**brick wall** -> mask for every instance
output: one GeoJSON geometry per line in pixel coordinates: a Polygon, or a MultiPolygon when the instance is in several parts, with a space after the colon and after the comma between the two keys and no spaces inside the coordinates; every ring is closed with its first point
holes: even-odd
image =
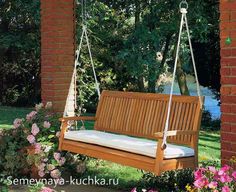
{"type": "Polygon", "coordinates": [[[66,102],[68,95],[69,97],[69,101],[68,103],[69,109],[72,115],[74,110],[73,82],[71,82],[74,61],[75,43],[75,10],[74,12],[75,5],[74,0],[41,0],[41,84],[42,92],[41,94],[43,102],[51,101],[53,102],[54,110],[57,112],[63,112],[66,102]]]}
{"type": "Polygon", "coordinates": [[[236,156],[236,0],[220,0],[220,10],[221,14],[220,16],[221,46],[221,98],[222,106],[221,104],[222,117],[221,140],[221,148],[222,164],[228,163],[229,159],[233,156],[236,156]],[[226,41],[228,37],[231,37],[232,42],[227,44],[226,41]]]}

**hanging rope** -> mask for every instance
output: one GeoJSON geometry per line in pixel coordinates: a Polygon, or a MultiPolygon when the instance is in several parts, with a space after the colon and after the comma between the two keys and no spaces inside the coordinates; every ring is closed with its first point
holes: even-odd
{"type": "Polygon", "coordinates": [[[200,86],[199,84],[195,61],[193,51],[190,34],[188,24],[187,18],[187,14],[188,4],[186,0],[183,0],[180,4],[180,11],[182,15],[181,18],[179,34],[178,38],[176,54],[175,59],[173,77],[171,87],[170,95],[168,105],[167,117],[165,125],[164,134],[163,138],[162,149],[165,149],[167,144],[167,133],[169,128],[170,116],[172,103],[174,86],[175,79],[177,67],[177,65],[179,57],[180,46],[181,38],[183,30],[184,25],[186,25],[186,30],[187,32],[190,49],[193,66],[196,80],[197,88],[197,93],[199,98],[201,109],[203,105],[203,104],[201,96],[200,86]]]}
{"type": "MultiPolygon", "coordinates": [[[[87,29],[87,4],[86,0],[82,0],[82,6],[81,4],[82,10],[82,33],[79,46],[77,50],[76,51],[76,56],[75,69],[78,66],[80,66],[79,59],[84,38],[85,38],[88,49],[90,60],[92,66],[93,74],[95,81],[96,88],[99,99],[100,99],[101,92],[100,94],[100,87],[97,78],[95,67],[91,50],[91,46],[89,41],[87,29]]],[[[77,4],[78,4],[78,0],[77,0],[77,4]]],[[[75,75],[77,75],[76,73],[75,75]]]]}
{"type": "MultiPolygon", "coordinates": [[[[80,65],[79,60],[83,43],[84,38],[85,39],[89,54],[90,60],[92,66],[93,74],[95,81],[95,87],[99,98],[99,100],[101,95],[100,91],[100,87],[98,82],[95,68],[92,54],[91,50],[91,46],[89,40],[87,29],[87,4],[86,0],[81,0],[81,4],[80,4],[79,0],[76,0],[76,4],[81,6],[82,28],[82,33],[80,38],[80,42],[78,47],[75,53],[75,57],[73,74],[72,77],[74,85],[74,108],[77,109],[77,89],[76,91],[77,85],[77,66],[81,66],[81,63],[80,65]]],[[[69,99],[69,94],[68,94],[65,107],[63,117],[67,116],[69,99]]]]}

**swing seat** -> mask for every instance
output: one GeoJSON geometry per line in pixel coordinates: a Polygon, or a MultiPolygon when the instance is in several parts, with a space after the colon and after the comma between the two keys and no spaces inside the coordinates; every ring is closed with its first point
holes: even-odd
{"type": "Polygon", "coordinates": [[[159,176],[164,171],[187,168],[195,169],[198,165],[198,138],[202,112],[199,98],[194,96],[173,96],[170,118],[169,130],[166,134],[168,143],[166,149],[162,148],[164,134],[163,132],[167,115],[169,95],[159,94],[110,91],[103,91],[100,99],[95,117],[69,117],[61,118],[62,124],[62,130],[59,143],[59,150],[63,150],[81,154],[122,164],[152,172],[159,176]],[[68,131],[68,122],[73,120],[95,121],[94,130],[68,131]]]}

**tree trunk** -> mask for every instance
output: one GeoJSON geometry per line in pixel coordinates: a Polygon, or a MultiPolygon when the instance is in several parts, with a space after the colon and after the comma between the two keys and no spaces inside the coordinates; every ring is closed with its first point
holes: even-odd
{"type": "MultiPolygon", "coordinates": [[[[140,2],[138,1],[139,0],[135,1],[135,29],[136,29],[140,22],[140,18],[141,10],[140,2]]],[[[138,87],[138,91],[143,92],[145,92],[144,80],[144,76],[143,75],[139,75],[138,77],[138,81],[137,83],[138,87]]]]}
{"type": "Polygon", "coordinates": [[[135,14],[135,28],[139,25],[140,21],[140,17],[141,11],[140,2],[137,0],[135,2],[135,9],[136,7],[135,14]]]}
{"type": "Polygon", "coordinates": [[[144,79],[145,78],[141,75],[140,77],[139,75],[138,82],[138,91],[143,92],[145,92],[144,79]]]}
{"type": "Polygon", "coordinates": [[[181,94],[182,95],[190,95],[189,90],[187,85],[186,76],[185,72],[183,71],[182,66],[181,59],[178,59],[177,66],[176,74],[179,87],[181,94]]]}
{"type": "MultiPolygon", "coordinates": [[[[181,58],[178,58],[176,73],[178,83],[181,95],[190,95],[189,90],[187,85],[186,76],[185,72],[183,71],[182,66],[181,58]]],[[[177,49],[177,45],[176,44],[174,51],[174,57],[175,59],[177,49]]],[[[175,78],[174,76],[173,78],[175,78]]]]}
{"type": "Polygon", "coordinates": [[[149,72],[148,87],[148,92],[153,93],[157,92],[156,91],[156,80],[157,82],[156,71],[155,66],[153,66],[149,68],[149,72]]]}

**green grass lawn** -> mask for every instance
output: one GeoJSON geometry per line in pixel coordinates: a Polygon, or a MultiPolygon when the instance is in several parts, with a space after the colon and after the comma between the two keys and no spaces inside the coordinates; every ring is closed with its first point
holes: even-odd
{"type": "Polygon", "coordinates": [[[5,129],[12,128],[12,125],[15,118],[25,118],[26,114],[33,110],[32,109],[26,108],[18,108],[10,107],[0,106],[0,129],[5,129]]]}
{"type": "MultiPolygon", "coordinates": [[[[100,160],[92,160],[88,162],[88,170],[85,175],[96,176],[101,178],[105,178],[109,179],[114,178],[114,179],[119,178],[119,186],[115,186],[112,188],[126,189],[137,186],[143,174],[141,171],[134,168],[124,166],[109,162],[100,160]]],[[[199,159],[200,163],[207,160],[215,160],[219,161],[220,157],[220,137],[219,132],[207,131],[200,131],[199,148],[199,159]]],[[[30,109],[18,108],[4,107],[0,107],[0,128],[12,128],[12,123],[17,116],[21,118],[26,117],[24,116],[32,110],[30,109]]],[[[91,129],[93,126],[93,122],[86,122],[86,129],[91,129]]]]}

